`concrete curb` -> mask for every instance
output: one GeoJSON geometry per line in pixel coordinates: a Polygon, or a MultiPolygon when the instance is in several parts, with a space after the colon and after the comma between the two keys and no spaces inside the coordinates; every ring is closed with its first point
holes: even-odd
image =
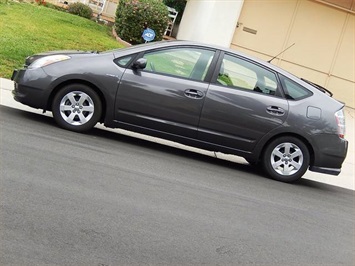
{"type": "MultiPolygon", "coordinates": [[[[354,109],[346,107],[345,109],[346,121],[346,138],[349,142],[349,147],[347,157],[343,164],[342,171],[339,176],[334,176],[316,173],[309,171],[307,171],[303,178],[315,181],[332,185],[348,189],[355,190],[355,181],[354,168],[355,170],[354,149],[354,109]]],[[[127,131],[118,129],[108,129],[101,125],[97,125],[98,128],[115,132],[135,137],[141,138],[146,140],[163,144],[199,153],[214,157],[217,156],[218,158],[233,161],[239,163],[247,163],[244,159],[239,157],[220,153],[215,154],[215,153],[183,145],[173,142],[127,131]]],[[[42,110],[34,109],[16,102],[13,98],[11,92],[14,86],[11,80],[0,78],[0,104],[5,106],[39,114],[42,114],[42,110]]],[[[47,111],[46,116],[51,116],[51,113],[47,111]]]]}

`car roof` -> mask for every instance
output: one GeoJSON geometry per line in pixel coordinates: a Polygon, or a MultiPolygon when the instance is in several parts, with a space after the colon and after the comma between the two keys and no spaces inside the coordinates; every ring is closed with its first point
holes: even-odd
{"type": "Polygon", "coordinates": [[[199,47],[210,48],[223,51],[229,53],[241,56],[245,58],[266,66],[272,69],[285,75],[291,74],[280,68],[268,62],[258,58],[233,49],[220,46],[207,44],[193,41],[175,40],[167,40],[161,41],[154,42],[135,45],[121,49],[114,50],[120,54],[129,54],[133,52],[139,52],[148,50],[161,48],[173,46],[194,46],[199,47]]]}

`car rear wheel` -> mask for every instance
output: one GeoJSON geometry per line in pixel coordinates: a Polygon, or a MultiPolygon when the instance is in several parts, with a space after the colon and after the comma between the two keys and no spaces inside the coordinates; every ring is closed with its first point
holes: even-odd
{"type": "Polygon", "coordinates": [[[82,84],[71,84],[66,86],[57,93],[54,98],[52,108],[53,116],[58,125],[66,129],[78,132],[84,132],[94,127],[100,118],[102,110],[102,106],[100,98],[94,90],[87,86],[82,84]]]}
{"type": "Polygon", "coordinates": [[[308,149],[306,145],[300,140],[294,137],[288,136],[284,136],[286,137],[281,137],[274,140],[266,147],[262,160],[264,169],[269,176],[274,179],[280,181],[289,183],[294,182],[302,177],[307,170],[310,161],[310,157],[308,149]]]}

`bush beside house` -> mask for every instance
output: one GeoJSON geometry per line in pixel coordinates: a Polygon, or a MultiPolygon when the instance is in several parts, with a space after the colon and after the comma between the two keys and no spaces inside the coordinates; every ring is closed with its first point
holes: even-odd
{"type": "Polygon", "coordinates": [[[168,23],[168,12],[167,8],[162,1],[158,0],[120,0],[120,1],[117,7],[116,14],[115,29],[119,37],[128,42],[132,44],[136,44],[143,43],[142,33],[145,27],[152,28],[155,32],[156,36],[154,40],[157,41],[162,40],[164,33],[168,23]]]}
{"type": "Polygon", "coordinates": [[[89,6],[79,2],[75,2],[68,5],[68,12],[72,14],[73,14],[89,19],[91,19],[93,15],[93,11],[92,10],[89,6]]]}

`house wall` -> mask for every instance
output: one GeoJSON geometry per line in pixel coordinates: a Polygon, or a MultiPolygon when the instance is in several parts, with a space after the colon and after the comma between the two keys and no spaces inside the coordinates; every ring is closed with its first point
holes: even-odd
{"type": "Polygon", "coordinates": [[[177,39],[186,40],[190,40],[220,45],[223,46],[230,46],[231,41],[234,33],[238,17],[243,5],[244,0],[235,0],[231,1],[219,0],[210,0],[206,1],[196,0],[188,0],[179,28],[177,39]]]}
{"type": "Polygon", "coordinates": [[[119,1],[120,0],[107,0],[103,10],[103,15],[107,16],[107,17],[115,19],[115,16],[117,8],[119,1]]]}
{"type": "Polygon", "coordinates": [[[293,44],[295,44],[271,62],[298,76],[311,80],[329,89],[334,93],[334,97],[344,102],[350,107],[355,108],[355,16],[353,11],[339,8],[319,1],[303,0],[287,0],[263,1],[245,0],[231,44],[232,48],[248,53],[263,59],[268,60],[293,44]]]}

